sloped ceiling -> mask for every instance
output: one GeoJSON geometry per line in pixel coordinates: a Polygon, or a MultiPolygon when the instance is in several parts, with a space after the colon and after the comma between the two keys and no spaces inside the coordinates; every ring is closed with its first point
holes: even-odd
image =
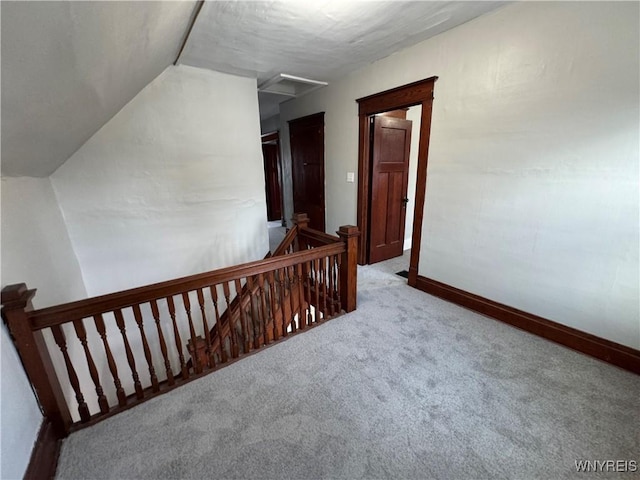
{"type": "Polygon", "coordinates": [[[13,2],[1,1],[2,128],[2,175],[48,177],[143,88],[177,58],[194,10],[195,2],[76,2],[72,1],[34,2],[13,2]]]}
{"type": "MultiPolygon", "coordinates": [[[[143,88],[175,60],[197,8],[194,1],[75,1],[17,2],[1,1],[2,122],[1,151],[2,175],[46,177],[51,174],[143,88]]],[[[361,67],[501,6],[505,2],[399,1],[324,0],[320,1],[210,1],[204,2],[179,63],[258,79],[259,84],[281,72],[330,82],[361,67]]],[[[288,98],[262,92],[259,96],[262,119],[279,113],[278,103],[288,98]]]]}
{"type": "MultiPolygon", "coordinates": [[[[268,1],[250,2],[206,1],[198,17],[179,62],[229,73],[257,78],[259,84],[281,73],[330,82],[379,59],[445,31],[501,6],[507,2],[485,1],[390,1],[324,0],[320,1],[268,1]]],[[[260,93],[261,118],[266,118],[278,112],[278,103],[288,97],[260,93]]]]}

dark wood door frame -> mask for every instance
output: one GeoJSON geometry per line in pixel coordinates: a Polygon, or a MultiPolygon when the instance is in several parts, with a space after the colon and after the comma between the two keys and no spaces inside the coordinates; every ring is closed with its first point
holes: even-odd
{"type": "Polygon", "coordinates": [[[425,202],[429,143],[434,85],[438,77],[434,76],[426,79],[365,97],[356,100],[359,107],[359,144],[358,177],[357,218],[358,227],[361,232],[358,253],[358,263],[362,265],[367,263],[366,257],[369,250],[369,216],[370,176],[371,172],[369,144],[370,134],[370,123],[368,119],[370,115],[417,105],[422,105],[416,187],[412,240],[412,247],[410,260],[408,284],[415,287],[417,282],[424,206],[425,202]]]}

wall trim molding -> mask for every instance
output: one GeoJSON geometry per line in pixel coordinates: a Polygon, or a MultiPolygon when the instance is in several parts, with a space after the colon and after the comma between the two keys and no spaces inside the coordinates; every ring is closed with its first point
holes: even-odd
{"type": "Polygon", "coordinates": [[[61,440],[56,434],[51,422],[44,418],[31,454],[30,460],[24,476],[24,480],[54,479],[60,452],[61,440]]]}
{"type": "Polygon", "coordinates": [[[556,343],[640,375],[640,351],[532,314],[510,307],[423,276],[418,275],[415,288],[473,311],[495,319],[556,343]]]}

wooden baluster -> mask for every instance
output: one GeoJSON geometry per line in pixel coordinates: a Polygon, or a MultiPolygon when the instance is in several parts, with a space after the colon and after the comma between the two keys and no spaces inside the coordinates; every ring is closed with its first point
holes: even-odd
{"type": "Polygon", "coordinates": [[[321,290],[323,301],[323,307],[322,311],[323,321],[327,318],[328,314],[327,303],[327,281],[328,283],[327,274],[327,257],[320,259],[321,265],[321,286],[322,290],[321,290]]]}
{"type": "Polygon", "coordinates": [[[112,354],[106,335],[106,330],[102,314],[98,314],[93,317],[96,328],[101,338],[104,347],[108,365],[113,378],[119,405],[121,406],[125,406],[127,402],[125,393],[118,375],[117,367],[112,354]]]}
{"type": "Polygon", "coordinates": [[[218,306],[218,298],[217,289],[215,285],[210,286],[210,290],[214,307],[218,335],[220,354],[220,359],[223,364],[227,361],[227,355],[224,343],[224,337],[222,331],[222,326],[221,324],[218,306]]]}
{"type": "Polygon", "coordinates": [[[68,353],[65,335],[60,325],[54,325],[51,328],[55,341],[62,353],[71,385],[75,393],[75,396],[78,403],[78,410],[82,422],[86,422],[90,420],[90,413],[81,391],[78,378],[68,353]]]}
{"type": "Polygon", "coordinates": [[[295,312],[294,289],[295,275],[294,273],[295,267],[286,267],[286,279],[288,287],[291,312],[291,319],[292,317],[291,325],[292,333],[295,333],[297,329],[297,325],[295,321],[296,311],[295,312]]]}
{"type": "Polygon", "coordinates": [[[249,295],[248,301],[244,309],[245,318],[247,327],[248,347],[248,351],[254,350],[254,345],[255,341],[253,323],[251,307],[252,299],[251,295],[249,295]]]}
{"type": "MultiPolygon", "coordinates": [[[[231,347],[231,354],[233,358],[237,358],[239,354],[239,351],[237,339],[237,334],[234,323],[233,319],[233,315],[231,302],[230,297],[230,289],[229,282],[223,282],[223,290],[226,303],[227,307],[227,317],[229,326],[231,347]]],[[[239,298],[239,292],[238,294],[238,300],[239,298]]]]}
{"type": "Polygon", "coordinates": [[[312,301],[311,297],[309,293],[308,270],[308,263],[300,264],[301,274],[298,283],[299,283],[303,298],[305,298],[307,305],[300,323],[301,328],[305,328],[308,324],[308,320],[310,313],[311,309],[312,301]]]}
{"type": "Polygon", "coordinates": [[[289,287],[291,291],[291,308],[293,313],[293,317],[298,317],[298,321],[291,322],[291,332],[294,333],[298,330],[300,322],[300,293],[298,290],[296,280],[296,266],[292,265],[289,269],[289,287]],[[295,309],[293,308],[296,302],[296,298],[298,303],[298,308],[295,309]]]}
{"type": "Polygon", "coordinates": [[[263,340],[263,344],[266,345],[269,343],[268,337],[267,324],[267,309],[265,296],[264,281],[264,275],[259,273],[258,277],[258,281],[260,298],[262,327],[263,340]]]}
{"type": "Polygon", "coordinates": [[[315,319],[316,323],[322,320],[322,281],[320,267],[320,259],[314,259],[313,262],[313,284],[315,288],[316,298],[316,306],[315,319]]]}
{"type": "Polygon", "coordinates": [[[159,341],[160,346],[163,357],[167,379],[168,386],[174,385],[175,382],[169,359],[166,344],[160,322],[160,318],[158,306],[155,299],[150,302],[152,314],[154,318],[158,335],[159,341]]]}
{"type": "MultiPolygon", "coordinates": [[[[188,319],[191,342],[194,348],[194,353],[197,343],[196,334],[192,318],[191,307],[189,295],[189,292],[183,292],[182,296],[184,308],[188,319]]],[[[191,359],[195,374],[196,373],[201,373],[202,367],[198,355],[193,354],[191,359]]]]}
{"type": "Polygon", "coordinates": [[[153,360],[147,340],[143,324],[143,320],[139,304],[137,304],[132,307],[134,313],[134,317],[139,329],[143,346],[143,350],[146,361],[148,365],[152,387],[153,392],[159,391],[159,385],[158,381],[153,364],[153,360]]]}
{"type": "Polygon", "coordinates": [[[181,375],[183,380],[189,379],[189,372],[184,357],[181,337],[179,331],[176,320],[176,313],[174,301],[172,295],[166,298],[166,299],[169,312],[172,322],[175,343],[179,358],[181,369],[181,375]]]}
{"type": "Polygon", "coordinates": [[[341,269],[342,256],[337,254],[335,258],[336,260],[335,282],[336,294],[336,303],[338,315],[342,312],[341,295],[341,273],[342,267],[341,269]]]}
{"type": "Polygon", "coordinates": [[[137,399],[143,399],[144,395],[135,364],[135,360],[127,337],[124,318],[120,309],[118,309],[113,312],[115,317],[116,323],[122,335],[125,347],[126,356],[132,373],[132,377],[134,381],[134,386],[137,399]]]}
{"type": "Polygon", "coordinates": [[[266,343],[264,339],[265,337],[263,314],[261,299],[262,292],[259,285],[259,276],[255,274],[254,279],[254,287],[256,291],[255,302],[255,311],[256,317],[255,317],[257,328],[259,345],[261,346],[266,343]]]}
{"type": "Polygon", "coordinates": [[[271,303],[270,299],[271,297],[271,293],[269,279],[269,272],[265,272],[263,275],[264,281],[264,296],[266,308],[265,312],[265,316],[268,333],[270,339],[273,340],[273,332],[271,322],[272,313],[271,310],[271,303]]]}
{"type": "Polygon", "coordinates": [[[275,303],[276,309],[279,307],[280,303],[278,276],[278,271],[277,269],[270,272],[269,273],[270,280],[273,280],[272,289],[275,299],[275,303]]]}
{"type": "Polygon", "coordinates": [[[313,266],[314,282],[316,303],[315,314],[315,321],[316,323],[320,321],[322,316],[321,297],[320,299],[321,287],[321,281],[320,262],[318,258],[313,261],[313,266]]]}
{"type": "Polygon", "coordinates": [[[334,277],[336,266],[335,258],[332,254],[329,258],[329,294],[330,292],[329,301],[329,307],[331,310],[331,317],[335,316],[336,312],[335,295],[335,288],[334,277]]]}
{"type": "Polygon", "coordinates": [[[248,334],[248,330],[246,318],[246,314],[245,309],[243,305],[243,291],[240,279],[236,279],[235,282],[236,291],[238,295],[239,306],[240,310],[240,314],[241,328],[243,339],[243,352],[245,353],[249,352],[250,348],[250,344],[248,334]]]}
{"type": "Polygon", "coordinates": [[[82,319],[77,319],[73,321],[74,329],[84,351],[90,375],[94,384],[98,399],[98,403],[101,413],[108,413],[109,409],[108,402],[101,385],[97,369],[88,346],[86,330],[82,319]]]}
{"type": "Polygon", "coordinates": [[[298,325],[300,329],[304,329],[306,325],[307,319],[307,309],[310,309],[310,305],[307,301],[307,307],[303,308],[305,303],[305,299],[303,275],[303,265],[298,263],[295,267],[295,285],[299,301],[299,309],[298,307],[299,320],[298,325]]]}
{"type": "Polygon", "coordinates": [[[273,271],[268,272],[268,281],[270,294],[271,318],[273,329],[273,340],[276,341],[280,338],[279,331],[279,325],[276,319],[276,298],[277,294],[275,276],[273,271]]]}
{"type": "MultiPolygon", "coordinates": [[[[306,288],[309,307],[308,306],[307,325],[311,325],[313,318],[311,311],[311,307],[313,302],[312,297],[311,286],[311,282],[313,266],[312,267],[313,262],[312,261],[305,263],[306,270],[304,279],[306,284],[306,288]]],[[[317,308],[318,300],[316,296],[316,303],[314,308],[317,313],[317,308]]]]}
{"type": "Polygon", "coordinates": [[[250,298],[250,305],[252,325],[254,341],[254,349],[258,349],[260,346],[259,323],[258,314],[255,310],[260,310],[255,307],[255,301],[253,291],[254,286],[253,277],[249,276],[247,279],[247,284],[249,292],[250,298]]]}
{"type": "Polygon", "coordinates": [[[210,330],[206,316],[205,307],[205,302],[203,290],[200,287],[197,291],[197,295],[200,308],[204,331],[207,347],[208,367],[215,368],[215,361],[213,349],[211,347],[210,330]]]}
{"type": "Polygon", "coordinates": [[[286,271],[284,268],[279,270],[279,281],[280,303],[280,307],[282,319],[282,337],[288,337],[287,326],[287,318],[285,314],[286,296],[285,287],[286,271]]]}

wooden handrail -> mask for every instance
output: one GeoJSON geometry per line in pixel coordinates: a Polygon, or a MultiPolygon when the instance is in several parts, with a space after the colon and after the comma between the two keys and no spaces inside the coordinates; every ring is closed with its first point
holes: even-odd
{"type": "Polygon", "coordinates": [[[307,228],[301,228],[298,234],[301,237],[315,241],[319,244],[324,245],[329,245],[342,242],[341,238],[336,236],[331,235],[320,231],[307,228]]]}
{"type": "Polygon", "coordinates": [[[356,305],[357,249],[358,229],[352,226],[341,226],[337,237],[308,228],[309,219],[304,213],[294,216],[294,225],[272,257],[239,265],[37,310],[32,309],[31,301],[35,293],[24,284],[10,285],[2,289],[2,316],[8,327],[44,414],[60,438],[66,436],[70,431],[106,418],[199,376],[224,366],[244,355],[354,309],[356,305]],[[57,375],[43,333],[48,327],[56,342],[48,347],[64,361],[66,379],[57,375]],[[110,383],[115,389],[117,404],[110,404],[104,387],[110,383]],[[71,412],[74,399],[81,423],[73,422],[71,412]],[[92,414],[88,398],[97,399],[99,410],[92,414]],[[74,355],[72,346],[79,341],[84,357],[74,355]],[[77,373],[88,370],[89,378],[82,379],[77,373]],[[118,351],[109,345],[112,341],[121,346],[118,351]],[[127,355],[120,364],[115,355],[127,355]],[[100,346],[92,346],[91,335],[100,346]],[[157,346],[163,356],[158,359],[157,346]],[[192,358],[184,354],[185,346],[192,358]],[[153,321],[155,328],[146,328],[153,321]],[[143,348],[134,355],[135,348],[143,348]],[[73,396],[65,398],[65,391],[73,396]]]}
{"type": "Polygon", "coordinates": [[[192,290],[245,277],[267,272],[277,269],[289,267],[308,261],[345,252],[345,245],[340,243],[294,253],[284,256],[274,257],[194,275],[109,294],[32,311],[28,313],[32,329],[37,330],[65,323],[75,319],[90,317],[105,312],[124,308],[192,290]]]}
{"type": "Polygon", "coordinates": [[[287,233],[279,245],[274,252],[273,251],[271,257],[279,256],[283,255],[293,243],[295,239],[298,234],[298,228],[295,224],[287,233]]]}

